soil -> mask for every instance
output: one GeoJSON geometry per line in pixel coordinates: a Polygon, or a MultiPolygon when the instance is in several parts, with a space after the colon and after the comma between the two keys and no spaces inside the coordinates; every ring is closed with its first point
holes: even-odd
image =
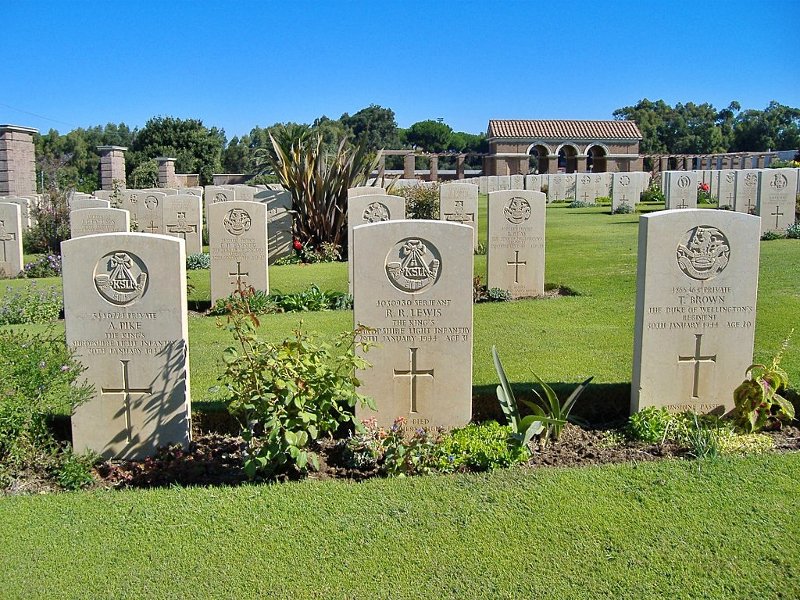
{"type": "MultiPolygon", "coordinates": [[[[164,448],[155,456],[142,461],[104,461],[94,468],[95,482],[90,489],[156,488],[175,486],[235,486],[248,482],[242,470],[243,439],[231,435],[212,433],[197,434],[188,449],[164,448]]],[[[566,424],[557,443],[552,441],[545,447],[534,446],[530,459],[525,466],[529,468],[566,467],[661,460],[667,458],[692,458],[687,450],[674,444],[646,444],[626,439],[617,429],[585,429],[572,424],[566,424]]],[[[316,449],[320,459],[320,470],[309,474],[310,479],[338,479],[358,481],[381,476],[376,469],[359,469],[348,466],[344,458],[341,445],[334,440],[322,440],[316,449]]],[[[26,472],[21,474],[4,490],[5,494],[38,494],[56,492],[61,489],[46,473],[26,472]]],[[[800,428],[788,426],[779,431],[767,433],[773,437],[775,452],[800,451],[800,428]]],[[[282,481],[293,477],[283,476],[282,481]]]]}

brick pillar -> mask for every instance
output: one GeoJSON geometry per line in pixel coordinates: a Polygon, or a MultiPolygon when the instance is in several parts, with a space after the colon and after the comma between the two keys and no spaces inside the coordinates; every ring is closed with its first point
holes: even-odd
{"type": "Polygon", "coordinates": [[[461,154],[456,156],[456,178],[460,180],[464,179],[465,161],[465,155],[461,154]]]}
{"type": "Polygon", "coordinates": [[[576,168],[577,172],[584,173],[582,172],[587,172],[587,155],[577,155],[577,164],[576,168]]]}
{"type": "Polygon", "coordinates": [[[548,162],[548,174],[554,174],[558,173],[558,155],[556,154],[554,155],[552,154],[547,156],[548,162]]]}
{"type": "Polygon", "coordinates": [[[429,181],[438,181],[438,165],[439,155],[431,155],[429,158],[429,170],[430,172],[429,181]]]}
{"type": "Polygon", "coordinates": [[[403,177],[406,179],[413,179],[415,175],[416,156],[412,153],[404,155],[404,173],[403,177]]]}
{"type": "Polygon", "coordinates": [[[11,125],[0,125],[0,196],[19,196],[36,194],[36,174],[35,153],[33,135],[39,132],[36,129],[11,125]]]}
{"type": "Polygon", "coordinates": [[[765,168],[766,160],[765,161],[766,157],[764,154],[761,154],[757,155],[757,168],[761,169],[765,168]]]}
{"type": "Polygon", "coordinates": [[[100,168],[101,190],[113,190],[115,181],[120,182],[122,188],[126,188],[126,174],[124,153],[127,149],[126,147],[114,146],[98,146],[97,149],[100,153],[100,168]]]}
{"type": "Polygon", "coordinates": [[[176,158],[168,157],[157,157],[158,169],[159,187],[170,188],[174,188],[178,187],[177,179],[175,173],[175,164],[176,158]]]}
{"type": "Polygon", "coordinates": [[[660,157],[659,158],[659,171],[663,173],[664,172],[668,170],[669,170],[669,166],[668,162],[669,160],[667,156],[662,156],[660,157]]]}

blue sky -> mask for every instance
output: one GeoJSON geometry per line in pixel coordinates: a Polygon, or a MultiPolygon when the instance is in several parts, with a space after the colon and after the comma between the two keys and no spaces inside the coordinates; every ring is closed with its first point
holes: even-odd
{"type": "Polygon", "coordinates": [[[745,108],[764,109],[771,100],[800,107],[800,30],[796,22],[797,1],[584,1],[347,1],[239,2],[118,0],[53,2],[29,0],[1,0],[4,27],[0,39],[0,122],[68,132],[72,128],[123,122],[134,128],[156,115],[203,119],[204,124],[222,127],[229,138],[278,121],[310,122],[321,114],[336,118],[374,103],[394,110],[400,127],[425,119],[442,118],[456,130],[481,133],[491,118],[610,119],[614,110],[645,98],[675,102],[709,102],[719,109],[736,99],[745,108]]]}

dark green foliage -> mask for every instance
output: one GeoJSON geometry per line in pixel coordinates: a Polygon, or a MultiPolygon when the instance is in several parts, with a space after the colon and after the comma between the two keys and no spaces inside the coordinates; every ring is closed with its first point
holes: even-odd
{"type": "Polygon", "coordinates": [[[13,469],[29,467],[42,454],[52,455],[57,447],[48,426],[48,419],[54,414],[71,414],[72,409],[90,397],[91,389],[88,385],[76,385],[83,369],[74,359],[63,339],[50,332],[35,334],[0,329],[0,463],[13,469]]]}
{"type": "Polygon", "coordinates": [[[513,441],[514,445],[527,451],[529,443],[533,437],[541,434],[546,430],[542,420],[531,414],[523,418],[520,414],[516,399],[501,363],[496,347],[492,345],[493,362],[501,384],[496,389],[499,403],[511,429],[509,439],[513,441]]]}
{"type": "Polygon", "coordinates": [[[23,245],[27,253],[39,253],[60,254],[60,242],[70,238],[70,229],[69,212],[66,192],[52,187],[42,197],[40,201],[32,204],[30,212],[34,224],[25,233],[23,237],[23,245]]]}
{"type": "Polygon", "coordinates": [[[663,442],[674,419],[673,415],[665,408],[661,407],[646,407],[637,412],[632,414],[629,418],[626,431],[631,438],[648,443],[654,444],[663,442]]]}
{"type": "Polygon", "coordinates": [[[60,486],[65,489],[70,490],[78,490],[91,484],[94,480],[92,472],[92,468],[97,459],[96,455],[78,455],[71,452],[64,452],[59,463],[55,468],[55,476],[60,486]]]}
{"type": "Polygon", "coordinates": [[[763,232],[761,236],[761,240],[766,241],[770,241],[780,239],[784,239],[785,234],[778,231],[768,231],[763,232]]]}
{"type": "Polygon", "coordinates": [[[352,297],[343,292],[326,290],[322,291],[313,283],[309,288],[301,292],[283,294],[278,289],[269,294],[259,290],[253,290],[245,294],[248,308],[245,308],[242,294],[237,291],[227,298],[218,300],[214,307],[208,312],[213,315],[224,315],[236,310],[249,310],[255,314],[268,314],[273,313],[336,310],[352,309],[352,297]]]}
{"type": "Polygon", "coordinates": [[[439,184],[425,184],[421,183],[410,186],[405,186],[394,189],[390,189],[390,194],[401,196],[406,199],[406,218],[411,219],[438,219],[440,211],[439,202],[439,184]]]}
{"type": "Polygon", "coordinates": [[[450,144],[453,131],[451,127],[442,122],[431,120],[426,120],[412,124],[405,133],[406,141],[411,144],[418,147],[424,151],[436,153],[450,150],[450,144]]]}
{"type": "Polygon", "coordinates": [[[394,112],[390,109],[375,105],[359,110],[351,116],[347,113],[342,114],[339,120],[341,124],[348,132],[356,144],[363,144],[367,151],[372,152],[382,149],[389,149],[397,147],[399,143],[397,132],[397,126],[394,112]]]}
{"type": "Polygon", "coordinates": [[[375,408],[372,400],[356,392],[360,382],[354,376],[355,370],[368,367],[369,363],[355,353],[357,349],[366,351],[369,345],[361,340],[362,329],[340,334],[331,345],[320,342],[312,336],[299,330],[295,331],[293,337],[276,344],[262,340],[257,334],[258,321],[251,312],[235,311],[229,316],[227,328],[232,334],[237,344],[224,350],[225,373],[220,377],[230,394],[229,410],[239,421],[246,444],[245,471],[249,478],[306,472],[309,467],[318,469],[318,458],[311,448],[314,441],[324,435],[329,435],[345,424],[362,427],[354,415],[357,404],[375,408]]]}
{"type": "Polygon", "coordinates": [[[213,174],[221,171],[221,156],[225,141],[224,132],[216,127],[207,128],[200,119],[184,119],[168,117],[155,117],[148,120],[143,128],[136,133],[131,149],[126,157],[126,164],[130,163],[132,169],[144,162],[160,156],[170,156],[176,158],[175,168],[177,173],[199,173],[202,186],[213,183],[213,174]]]}
{"type": "Polygon", "coordinates": [[[500,288],[495,287],[491,288],[487,288],[486,295],[488,301],[493,302],[504,302],[511,301],[512,299],[510,292],[500,288]]]}
{"type": "Polygon", "coordinates": [[[63,308],[63,297],[61,291],[54,287],[46,288],[39,287],[34,279],[26,287],[14,289],[8,288],[6,293],[0,300],[0,325],[9,325],[51,322],[58,319],[63,308]]]}
{"type": "Polygon", "coordinates": [[[204,270],[210,268],[210,254],[204,253],[195,253],[187,255],[186,268],[189,270],[204,270]]]}
{"type": "Polygon", "coordinates": [[[158,177],[158,165],[156,161],[151,159],[147,159],[139,162],[131,171],[127,176],[128,185],[132,188],[138,189],[158,187],[159,180],[158,177]]]}
{"type": "Polygon", "coordinates": [[[430,474],[436,469],[436,448],[441,433],[419,428],[409,433],[405,417],[397,417],[390,428],[379,427],[375,418],[364,419],[361,427],[342,444],[345,459],[350,466],[364,470],[376,470],[382,474],[392,477],[402,477],[414,475],[430,474]]]}
{"type": "Polygon", "coordinates": [[[800,239],[800,221],[794,223],[787,228],[786,234],[786,238],[793,239],[800,239]]]}

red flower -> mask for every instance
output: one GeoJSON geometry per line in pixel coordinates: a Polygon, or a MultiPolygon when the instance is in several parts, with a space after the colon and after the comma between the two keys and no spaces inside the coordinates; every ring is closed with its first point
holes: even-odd
{"type": "Polygon", "coordinates": [[[294,249],[298,251],[302,250],[303,246],[303,244],[297,239],[295,239],[293,243],[293,245],[294,249]]]}
{"type": "Polygon", "coordinates": [[[699,186],[699,190],[704,192],[708,192],[709,190],[710,189],[708,184],[706,183],[700,183],[699,186]]]}

